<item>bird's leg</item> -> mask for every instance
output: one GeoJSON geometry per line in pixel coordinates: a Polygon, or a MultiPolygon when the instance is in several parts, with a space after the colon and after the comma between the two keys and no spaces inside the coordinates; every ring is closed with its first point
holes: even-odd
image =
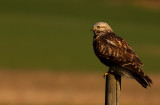
{"type": "Polygon", "coordinates": [[[109,73],[107,71],[105,74],[104,72],[103,78],[104,76],[104,80],[105,78],[109,73]]]}
{"type": "Polygon", "coordinates": [[[105,72],[103,76],[104,78],[109,74],[111,73],[111,69],[109,68],[108,72],[105,72]]]}

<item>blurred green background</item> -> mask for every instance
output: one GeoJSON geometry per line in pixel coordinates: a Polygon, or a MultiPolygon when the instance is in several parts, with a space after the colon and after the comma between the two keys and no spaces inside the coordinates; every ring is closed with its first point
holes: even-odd
{"type": "Polygon", "coordinates": [[[92,47],[92,40],[93,34],[90,30],[93,24],[97,22],[102,21],[107,22],[112,27],[116,34],[126,39],[133,48],[140,58],[144,64],[144,70],[148,72],[159,72],[160,64],[159,66],[160,54],[160,9],[149,8],[137,5],[133,5],[131,1],[120,3],[115,0],[115,3],[108,0],[41,0],[1,0],[0,3],[0,67],[7,69],[32,69],[30,70],[39,69],[49,69],[55,71],[85,71],[108,70],[105,66],[101,64],[94,54],[92,47]]]}

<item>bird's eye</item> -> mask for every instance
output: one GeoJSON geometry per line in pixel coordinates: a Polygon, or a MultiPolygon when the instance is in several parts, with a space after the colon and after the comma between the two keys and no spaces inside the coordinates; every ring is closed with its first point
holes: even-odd
{"type": "Polygon", "coordinates": [[[100,28],[100,26],[97,26],[97,28],[100,28]]]}

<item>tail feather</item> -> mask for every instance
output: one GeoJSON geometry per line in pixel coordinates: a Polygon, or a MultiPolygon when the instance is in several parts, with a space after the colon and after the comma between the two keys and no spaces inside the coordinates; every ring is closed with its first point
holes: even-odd
{"type": "Polygon", "coordinates": [[[153,84],[152,80],[146,75],[144,77],[149,84],[150,87],[152,83],[153,84]]]}
{"type": "Polygon", "coordinates": [[[145,88],[147,88],[147,87],[152,85],[150,84],[153,84],[152,80],[147,76],[148,75],[143,76],[137,73],[132,73],[133,77],[145,88]]]}

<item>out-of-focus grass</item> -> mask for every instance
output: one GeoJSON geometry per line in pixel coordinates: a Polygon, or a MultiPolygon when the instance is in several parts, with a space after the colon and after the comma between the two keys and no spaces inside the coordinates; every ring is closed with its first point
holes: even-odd
{"type": "Polygon", "coordinates": [[[22,0],[2,0],[0,4],[0,35],[0,59],[0,67],[5,68],[48,68],[58,70],[62,69],[69,70],[79,69],[80,70],[89,70],[106,69],[106,67],[101,64],[95,56],[92,49],[92,40],[93,34],[90,29],[94,23],[100,21],[104,21],[108,22],[116,33],[121,36],[125,38],[135,50],[144,63],[144,67],[145,71],[156,71],[160,68],[159,64],[160,54],[156,51],[160,52],[160,41],[159,43],[160,35],[159,26],[160,11],[152,11],[146,10],[139,8],[135,8],[131,6],[123,5],[125,6],[117,6],[117,7],[108,5],[107,2],[103,1],[93,0],[94,1],[86,0],[66,0],[26,0],[20,1],[22,0]]]}
{"type": "MultiPolygon", "coordinates": [[[[22,72],[8,71],[10,72],[0,72],[0,82],[1,86],[0,87],[0,105],[100,105],[104,105],[105,97],[105,80],[102,75],[101,73],[84,73],[80,72],[76,73],[70,73],[72,72],[66,73],[60,72],[58,73],[45,71],[39,72],[27,72],[22,70],[22,72]]],[[[160,87],[160,81],[159,83],[160,76],[155,74],[150,76],[153,80],[154,83],[152,87],[148,87],[148,89],[144,89],[136,80],[132,79],[122,78],[121,98],[120,103],[123,105],[160,105],[159,95],[160,93],[159,89],[160,87]]]]}

